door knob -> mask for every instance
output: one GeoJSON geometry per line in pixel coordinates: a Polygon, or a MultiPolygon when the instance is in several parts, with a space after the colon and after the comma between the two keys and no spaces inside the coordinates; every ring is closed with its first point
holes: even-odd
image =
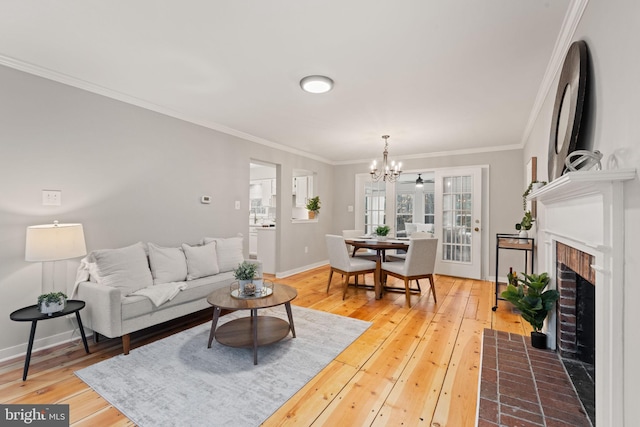
{"type": "Polygon", "coordinates": [[[479,231],[479,227],[475,227],[474,229],[477,233],[479,231]]]}

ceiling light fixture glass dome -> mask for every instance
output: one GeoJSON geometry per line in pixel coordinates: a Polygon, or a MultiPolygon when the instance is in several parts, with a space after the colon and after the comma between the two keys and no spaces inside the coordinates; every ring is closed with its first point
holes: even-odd
{"type": "Polygon", "coordinates": [[[321,93],[325,93],[331,90],[333,86],[333,80],[325,76],[317,75],[313,75],[305,77],[300,81],[300,85],[303,90],[307,92],[317,94],[321,93]]]}

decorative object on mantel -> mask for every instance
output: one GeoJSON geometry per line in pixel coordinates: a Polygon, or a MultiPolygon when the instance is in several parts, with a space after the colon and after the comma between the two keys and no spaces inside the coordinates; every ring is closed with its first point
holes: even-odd
{"type": "Polygon", "coordinates": [[[519,231],[519,238],[528,238],[528,232],[532,227],[534,221],[532,215],[530,211],[526,211],[520,223],[515,224],[515,228],[519,231]]]}
{"type": "Polygon", "coordinates": [[[43,294],[38,297],[37,303],[39,311],[44,314],[48,314],[50,316],[54,313],[64,310],[66,305],[67,295],[62,292],[53,292],[51,293],[43,294]]]}
{"type": "Polygon", "coordinates": [[[592,169],[597,170],[602,170],[601,161],[603,156],[601,152],[597,150],[593,151],[583,150],[578,150],[569,154],[565,160],[566,172],[579,171],[587,171],[592,169]]]}
{"type": "Polygon", "coordinates": [[[383,225],[376,227],[375,232],[375,233],[379,241],[385,241],[390,231],[390,227],[387,225],[383,225]]]}
{"type": "Polygon", "coordinates": [[[543,186],[547,184],[547,182],[545,181],[541,181],[533,180],[529,185],[525,191],[522,196],[523,198],[523,210],[527,211],[527,198],[532,191],[536,191],[542,187],[543,186]]]}
{"type": "Polygon", "coordinates": [[[583,41],[576,41],[570,46],[565,58],[558,85],[552,117],[548,153],[548,180],[552,181],[562,175],[565,168],[565,159],[569,153],[576,150],[579,134],[586,92],[588,66],[587,55],[587,44],[583,41]]]}
{"type": "Polygon", "coordinates": [[[315,219],[315,217],[319,214],[320,206],[321,208],[321,203],[318,195],[309,199],[308,200],[306,204],[306,207],[308,211],[308,215],[309,219],[315,219]]]}
{"type": "Polygon", "coordinates": [[[548,285],[550,280],[547,272],[539,274],[522,274],[523,278],[518,278],[518,285],[509,284],[506,289],[501,295],[504,299],[512,303],[520,312],[523,319],[530,323],[534,330],[531,333],[531,343],[534,348],[547,348],[547,335],[541,332],[545,319],[550,311],[554,306],[559,297],[558,291],[554,289],[544,290],[548,285]]]}
{"type": "Polygon", "coordinates": [[[385,145],[383,153],[383,160],[382,169],[378,170],[377,166],[377,162],[375,159],[372,163],[370,173],[373,181],[379,181],[381,178],[383,181],[394,182],[398,179],[401,173],[401,162],[396,164],[394,160],[389,167],[388,162],[388,141],[389,135],[382,135],[382,137],[385,141],[385,145]]]}

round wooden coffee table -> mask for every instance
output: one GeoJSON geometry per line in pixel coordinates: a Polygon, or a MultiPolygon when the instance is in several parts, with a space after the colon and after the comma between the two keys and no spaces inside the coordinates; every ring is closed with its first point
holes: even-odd
{"type": "Polygon", "coordinates": [[[253,348],[254,366],[258,362],[257,353],[258,347],[279,341],[286,337],[291,330],[292,337],[296,337],[290,302],[297,297],[297,290],[284,284],[273,284],[273,294],[258,298],[237,298],[232,296],[229,287],[225,287],[212,292],[207,298],[208,303],[214,307],[213,319],[207,348],[211,348],[213,337],[221,344],[233,347],[253,348]],[[231,310],[250,310],[250,317],[243,317],[228,322],[216,329],[218,320],[222,309],[231,310]],[[289,322],[273,316],[257,316],[257,310],[285,304],[289,322]]]}

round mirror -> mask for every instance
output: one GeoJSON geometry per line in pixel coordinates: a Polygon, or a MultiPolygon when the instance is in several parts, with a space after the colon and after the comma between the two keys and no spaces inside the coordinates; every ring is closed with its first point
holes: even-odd
{"type": "Polygon", "coordinates": [[[569,136],[568,131],[570,112],[570,96],[571,88],[570,84],[567,84],[564,90],[564,94],[562,98],[558,119],[556,137],[556,153],[562,153],[564,147],[567,143],[568,145],[567,136],[569,136]]]}

